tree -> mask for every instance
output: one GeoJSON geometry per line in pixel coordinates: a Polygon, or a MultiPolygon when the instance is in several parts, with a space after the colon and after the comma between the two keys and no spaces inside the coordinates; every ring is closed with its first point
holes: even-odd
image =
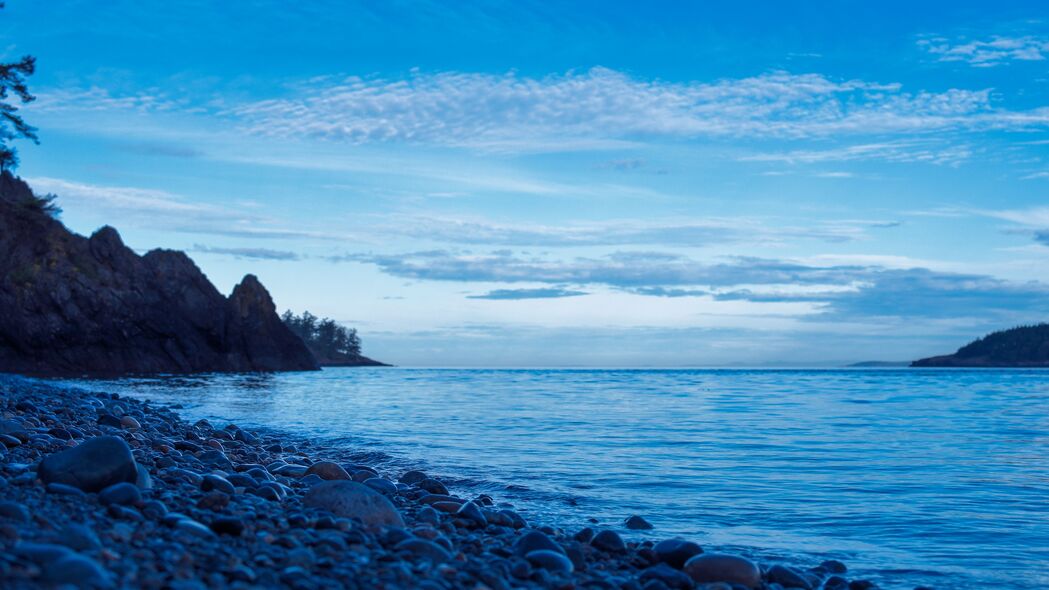
{"type": "MultiPolygon", "coordinates": [[[[17,61],[0,64],[0,171],[9,171],[18,166],[17,151],[9,145],[11,141],[21,138],[28,139],[35,143],[39,143],[35,128],[27,124],[18,113],[18,109],[10,99],[12,94],[23,104],[31,102],[36,99],[28,90],[26,78],[35,72],[35,57],[27,55],[17,61]]],[[[0,1],[0,9],[4,8],[4,3],[0,1]]]]}
{"type": "Polygon", "coordinates": [[[282,321],[297,335],[303,340],[318,359],[325,361],[358,360],[361,356],[361,341],[355,329],[343,327],[330,318],[319,318],[307,311],[298,317],[288,309],[281,317],[282,321]]]}

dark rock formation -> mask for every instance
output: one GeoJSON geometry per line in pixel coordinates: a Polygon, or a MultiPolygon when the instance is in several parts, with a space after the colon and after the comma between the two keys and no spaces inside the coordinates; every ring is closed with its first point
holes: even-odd
{"type": "Polygon", "coordinates": [[[181,252],[157,249],[140,256],[124,245],[115,229],[103,226],[88,239],[72,233],[50,216],[25,182],[7,173],[0,175],[0,310],[0,371],[53,376],[98,376],[146,373],[235,372],[317,369],[317,362],[301,340],[286,328],[277,315],[269,294],[254,276],[248,274],[228,299],[220,294],[188,256],[181,252]]]}
{"type": "Polygon", "coordinates": [[[926,358],[913,362],[911,366],[918,367],[984,367],[1049,368],[1049,324],[1019,327],[992,333],[961,348],[955,354],[926,358]]]}

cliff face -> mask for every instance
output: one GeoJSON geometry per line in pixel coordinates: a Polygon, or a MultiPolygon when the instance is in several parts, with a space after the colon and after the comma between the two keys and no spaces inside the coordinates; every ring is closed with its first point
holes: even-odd
{"type": "Polygon", "coordinates": [[[286,328],[277,315],[270,295],[253,275],[246,276],[227,300],[187,256],[181,252],[154,249],[141,257],[125,246],[116,230],[104,226],[87,239],[71,232],[41,209],[27,184],[5,172],[0,178],[0,371],[54,376],[164,373],[314,370],[318,364],[303,342],[286,328]]]}
{"type": "Polygon", "coordinates": [[[961,348],[955,354],[926,358],[911,363],[915,367],[1011,367],[1024,368],[1049,367],[1049,324],[1031,325],[992,333],[961,348]]]}

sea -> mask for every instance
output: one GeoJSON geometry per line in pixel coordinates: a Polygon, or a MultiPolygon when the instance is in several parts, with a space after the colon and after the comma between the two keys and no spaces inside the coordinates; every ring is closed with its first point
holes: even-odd
{"type": "Polygon", "coordinates": [[[850,369],[838,370],[648,369],[331,368],[318,372],[66,381],[62,384],[179,406],[184,417],[279,432],[328,447],[345,460],[364,462],[392,474],[419,468],[448,482],[462,496],[485,494],[514,507],[533,522],[555,525],[572,532],[586,526],[619,529],[629,540],[687,538],[713,550],[741,553],[758,560],[808,566],[836,558],[850,566],[849,578],[867,578],[883,588],[1025,588],[1049,586],[1049,370],[850,369]],[[652,531],[623,531],[623,519],[639,514],[655,525],[652,531]]]}

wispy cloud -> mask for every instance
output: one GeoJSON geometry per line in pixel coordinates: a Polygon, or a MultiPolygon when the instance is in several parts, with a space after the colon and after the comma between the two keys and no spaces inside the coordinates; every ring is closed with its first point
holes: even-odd
{"type": "Polygon", "coordinates": [[[694,137],[709,136],[789,137],[897,132],[917,132],[992,125],[1043,125],[1049,121],[1049,112],[1010,113],[993,109],[989,90],[950,89],[942,92],[905,92],[900,85],[851,80],[835,80],[821,75],[775,72],[749,78],[680,83],[638,79],[610,69],[598,68],[532,79],[514,74],[498,75],[450,72],[432,74],[416,73],[404,79],[365,78],[321,79],[294,88],[292,97],[259,101],[232,107],[225,112],[255,133],[284,136],[310,136],[358,143],[395,141],[490,147],[501,143],[594,138],[694,137]]]}
{"type": "Polygon", "coordinates": [[[228,255],[240,258],[285,261],[296,261],[301,259],[300,255],[294,252],[262,248],[218,247],[196,244],[193,249],[194,252],[210,254],[228,255]]]}
{"type": "Polygon", "coordinates": [[[562,259],[521,256],[505,251],[482,254],[431,251],[392,255],[361,254],[344,256],[339,260],[373,264],[386,273],[400,278],[441,281],[513,283],[531,282],[555,285],[558,290],[570,287],[602,286],[641,295],[661,297],[705,297],[719,301],[739,300],[760,303],[808,302],[815,305],[819,317],[859,318],[882,317],[950,318],[975,317],[1021,318],[1049,312],[1049,286],[1037,282],[1015,283],[985,275],[943,272],[920,268],[889,268],[873,265],[814,265],[791,261],[738,257],[725,262],[707,263],[674,254],[659,252],[617,252],[603,257],[562,259]]]}
{"type": "Polygon", "coordinates": [[[505,300],[545,299],[571,297],[586,295],[587,292],[554,287],[549,288],[519,289],[501,289],[493,290],[481,295],[471,295],[467,297],[471,299],[505,300]]]}
{"type": "Polygon", "coordinates": [[[741,156],[739,161],[785,163],[786,164],[811,164],[815,163],[872,160],[900,163],[925,163],[941,165],[956,165],[971,158],[973,154],[973,147],[963,144],[951,144],[930,140],[899,140],[899,141],[875,143],[864,143],[824,149],[810,149],[760,153],[741,156]]]}
{"type": "Polygon", "coordinates": [[[1010,37],[1006,36],[993,36],[987,39],[968,40],[964,39],[951,40],[941,37],[918,40],[919,45],[942,61],[949,62],[965,62],[975,67],[992,67],[1015,61],[1044,61],[1049,53],[1049,39],[1041,37],[1027,36],[1010,37]]]}
{"type": "Polygon", "coordinates": [[[829,242],[843,242],[866,239],[871,230],[895,227],[900,223],[894,220],[870,220],[854,219],[813,221],[805,225],[799,225],[788,220],[740,217],[714,217],[692,220],[687,219],[635,221],[615,221],[554,225],[499,223],[483,219],[468,219],[417,216],[403,218],[394,223],[384,225],[381,231],[441,243],[512,246],[559,247],[590,246],[656,245],[686,247],[704,247],[731,243],[776,244],[789,240],[815,240],[829,242]]]}

